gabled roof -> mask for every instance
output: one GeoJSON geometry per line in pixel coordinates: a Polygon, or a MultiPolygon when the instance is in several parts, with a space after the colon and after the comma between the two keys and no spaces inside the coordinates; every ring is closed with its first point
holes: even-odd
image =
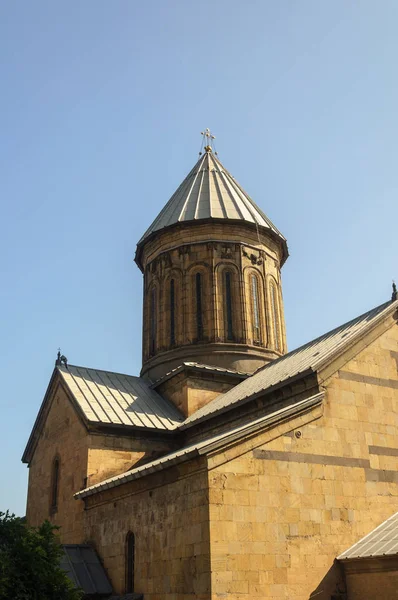
{"type": "Polygon", "coordinates": [[[172,403],[163,398],[154,390],[150,388],[149,382],[139,377],[111,372],[69,365],[67,367],[59,365],[58,369],[63,379],[86,418],[88,422],[117,425],[123,425],[162,430],[173,430],[183,419],[182,415],[172,403]]]}
{"type": "MultiPolygon", "coordinates": [[[[265,366],[227,392],[219,396],[197,411],[185,420],[173,403],[160,396],[151,386],[151,382],[138,377],[70,365],[57,367],[50,382],[49,387],[22,458],[23,462],[29,462],[45,418],[51,388],[56,375],[61,377],[72,395],[87,424],[131,427],[151,431],[181,431],[251,400],[291,381],[317,371],[341,353],[398,308],[398,299],[383,304],[289,353],[265,366]]],[[[207,370],[206,364],[198,366],[207,370]]]]}
{"type": "MultiPolygon", "coordinates": [[[[398,299],[383,304],[270,363],[227,392],[200,409],[176,427],[181,430],[221,413],[266,393],[279,386],[317,371],[333,360],[381,322],[396,311],[398,307],[398,299]]],[[[185,446],[181,449],[92,486],[75,494],[75,498],[82,498],[135,479],[173,465],[199,456],[241,436],[251,433],[264,426],[272,424],[281,418],[290,418],[322,401],[322,393],[292,404],[276,412],[197,443],[185,446]]]]}
{"type": "Polygon", "coordinates": [[[337,557],[338,560],[342,560],[368,558],[398,555],[398,511],[367,535],[337,557]]]}
{"type": "Polygon", "coordinates": [[[154,390],[150,388],[150,382],[139,377],[95,369],[70,365],[66,367],[62,365],[55,368],[42,404],[36,419],[22,458],[22,462],[29,463],[34,451],[50,407],[54,388],[61,379],[71,395],[78,412],[88,426],[107,425],[113,427],[123,427],[165,432],[175,430],[179,424],[183,421],[183,417],[174,404],[162,397],[154,390]]]}
{"type": "Polygon", "coordinates": [[[230,390],[216,398],[188,417],[180,427],[182,429],[229,409],[235,405],[249,400],[257,395],[263,394],[271,388],[308,373],[317,371],[321,365],[340,352],[355,339],[382,320],[391,312],[397,309],[398,301],[390,301],[379,306],[287,354],[271,362],[251,376],[230,390]]]}
{"type": "MultiPolygon", "coordinates": [[[[203,154],[139,241],[138,247],[152,234],[177,223],[196,221],[206,219],[217,219],[249,222],[268,230],[278,236],[286,247],[286,239],[225,168],[211,150],[203,154]]],[[[287,257],[287,248],[285,248],[287,257]]]]}

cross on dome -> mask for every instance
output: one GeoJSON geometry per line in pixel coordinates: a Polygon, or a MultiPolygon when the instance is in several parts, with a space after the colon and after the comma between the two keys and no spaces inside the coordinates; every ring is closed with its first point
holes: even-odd
{"type": "MultiPolygon", "coordinates": [[[[215,135],[213,135],[209,128],[206,128],[205,130],[201,132],[202,138],[202,143],[201,150],[198,155],[201,155],[203,147],[206,152],[212,152],[214,148],[214,145],[215,135]]],[[[214,153],[217,154],[217,152],[214,153]]]]}

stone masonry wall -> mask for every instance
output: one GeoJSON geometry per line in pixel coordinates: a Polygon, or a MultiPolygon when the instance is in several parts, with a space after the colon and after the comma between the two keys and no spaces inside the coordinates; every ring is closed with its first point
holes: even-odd
{"type": "Polygon", "coordinates": [[[64,543],[81,543],[83,539],[83,506],[74,500],[73,493],[82,489],[87,472],[87,447],[88,437],[86,428],[81,422],[63,388],[59,385],[55,392],[55,396],[29,468],[29,478],[27,508],[27,521],[29,525],[38,526],[46,519],[50,519],[54,524],[61,526],[61,538],[64,543]],[[56,512],[51,512],[51,496],[53,461],[57,455],[60,461],[58,498],[58,507],[56,512]]]}
{"type": "Polygon", "coordinates": [[[38,526],[46,519],[61,527],[60,534],[63,543],[80,543],[84,542],[83,523],[83,504],[74,500],[73,495],[82,489],[110,477],[123,473],[139,462],[151,460],[155,456],[173,449],[170,443],[161,440],[151,439],[146,440],[131,434],[125,436],[89,433],[77,414],[67,394],[60,384],[55,390],[51,406],[42,432],[39,439],[29,467],[29,477],[27,507],[27,520],[29,525],[38,526]],[[53,463],[57,456],[60,462],[57,511],[52,510],[53,463]]]}
{"type": "Polygon", "coordinates": [[[395,558],[395,564],[393,569],[387,570],[383,564],[383,559],[372,559],[372,563],[368,572],[354,572],[346,573],[346,580],[348,595],[348,600],[398,600],[398,560],[395,558]]]}
{"type": "Polygon", "coordinates": [[[214,399],[219,395],[229,390],[236,385],[239,381],[225,378],[220,374],[209,375],[205,376],[201,373],[193,373],[189,374],[183,373],[179,373],[158,386],[157,390],[162,396],[175,404],[175,405],[186,418],[214,399]]]}
{"type": "Polygon", "coordinates": [[[210,542],[212,581],[212,599],[247,600],[254,598],[307,600],[315,596],[317,600],[326,600],[344,588],[341,570],[334,562],[336,557],[396,511],[398,504],[397,450],[398,446],[398,379],[397,372],[398,350],[398,327],[394,325],[326,381],[326,397],[323,416],[314,414],[312,423],[301,418],[275,430],[246,441],[209,458],[210,542]]]}
{"type": "Polygon", "coordinates": [[[94,545],[102,559],[116,593],[125,592],[126,553],[126,537],[129,531],[135,534],[135,591],[144,593],[145,600],[210,600],[209,526],[208,505],[208,483],[204,457],[103,492],[88,498],[85,514],[86,522],[86,539],[94,545]]]}
{"type": "Polygon", "coordinates": [[[114,476],[127,471],[138,463],[142,464],[144,460],[147,462],[152,459],[154,455],[158,456],[161,452],[165,454],[174,448],[169,443],[159,440],[147,440],[140,438],[131,433],[130,436],[90,434],[88,442],[87,487],[114,476]]]}
{"type": "Polygon", "coordinates": [[[286,342],[280,271],[281,249],[271,236],[253,230],[247,225],[209,223],[164,231],[148,243],[144,250],[143,260],[144,272],[143,372],[152,379],[157,379],[185,360],[191,360],[235,368],[249,372],[286,351],[286,342]],[[201,278],[202,326],[198,329],[196,310],[197,294],[196,277],[199,273],[201,278]],[[229,273],[230,289],[230,324],[228,327],[226,299],[226,273],[229,273]],[[223,344],[216,353],[208,344],[223,344]],[[171,309],[171,281],[173,285],[174,310],[171,309]],[[253,308],[255,295],[257,308],[253,308]]]}

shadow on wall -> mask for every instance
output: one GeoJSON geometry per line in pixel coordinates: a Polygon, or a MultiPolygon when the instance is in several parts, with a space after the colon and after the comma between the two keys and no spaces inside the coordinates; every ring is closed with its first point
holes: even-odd
{"type": "Polygon", "coordinates": [[[309,595],[309,600],[348,600],[344,576],[342,567],[336,560],[332,566],[321,581],[315,590],[309,595]]]}

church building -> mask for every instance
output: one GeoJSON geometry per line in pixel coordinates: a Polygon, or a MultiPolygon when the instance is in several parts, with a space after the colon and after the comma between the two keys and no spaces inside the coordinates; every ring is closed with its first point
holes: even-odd
{"type": "Polygon", "coordinates": [[[35,527],[47,519],[59,526],[67,570],[89,597],[121,597],[151,600],[382,600],[398,599],[398,303],[395,285],[391,299],[299,348],[287,353],[281,270],[288,257],[287,240],[220,162],[209,131],[205,130],[206,145],[197,162],[137,244],[135,261],[144,276],[142,366],[139,377],[69,364],[63,356],[58,359],[22,459],[29,467],[27,523],[35,527]]]}

